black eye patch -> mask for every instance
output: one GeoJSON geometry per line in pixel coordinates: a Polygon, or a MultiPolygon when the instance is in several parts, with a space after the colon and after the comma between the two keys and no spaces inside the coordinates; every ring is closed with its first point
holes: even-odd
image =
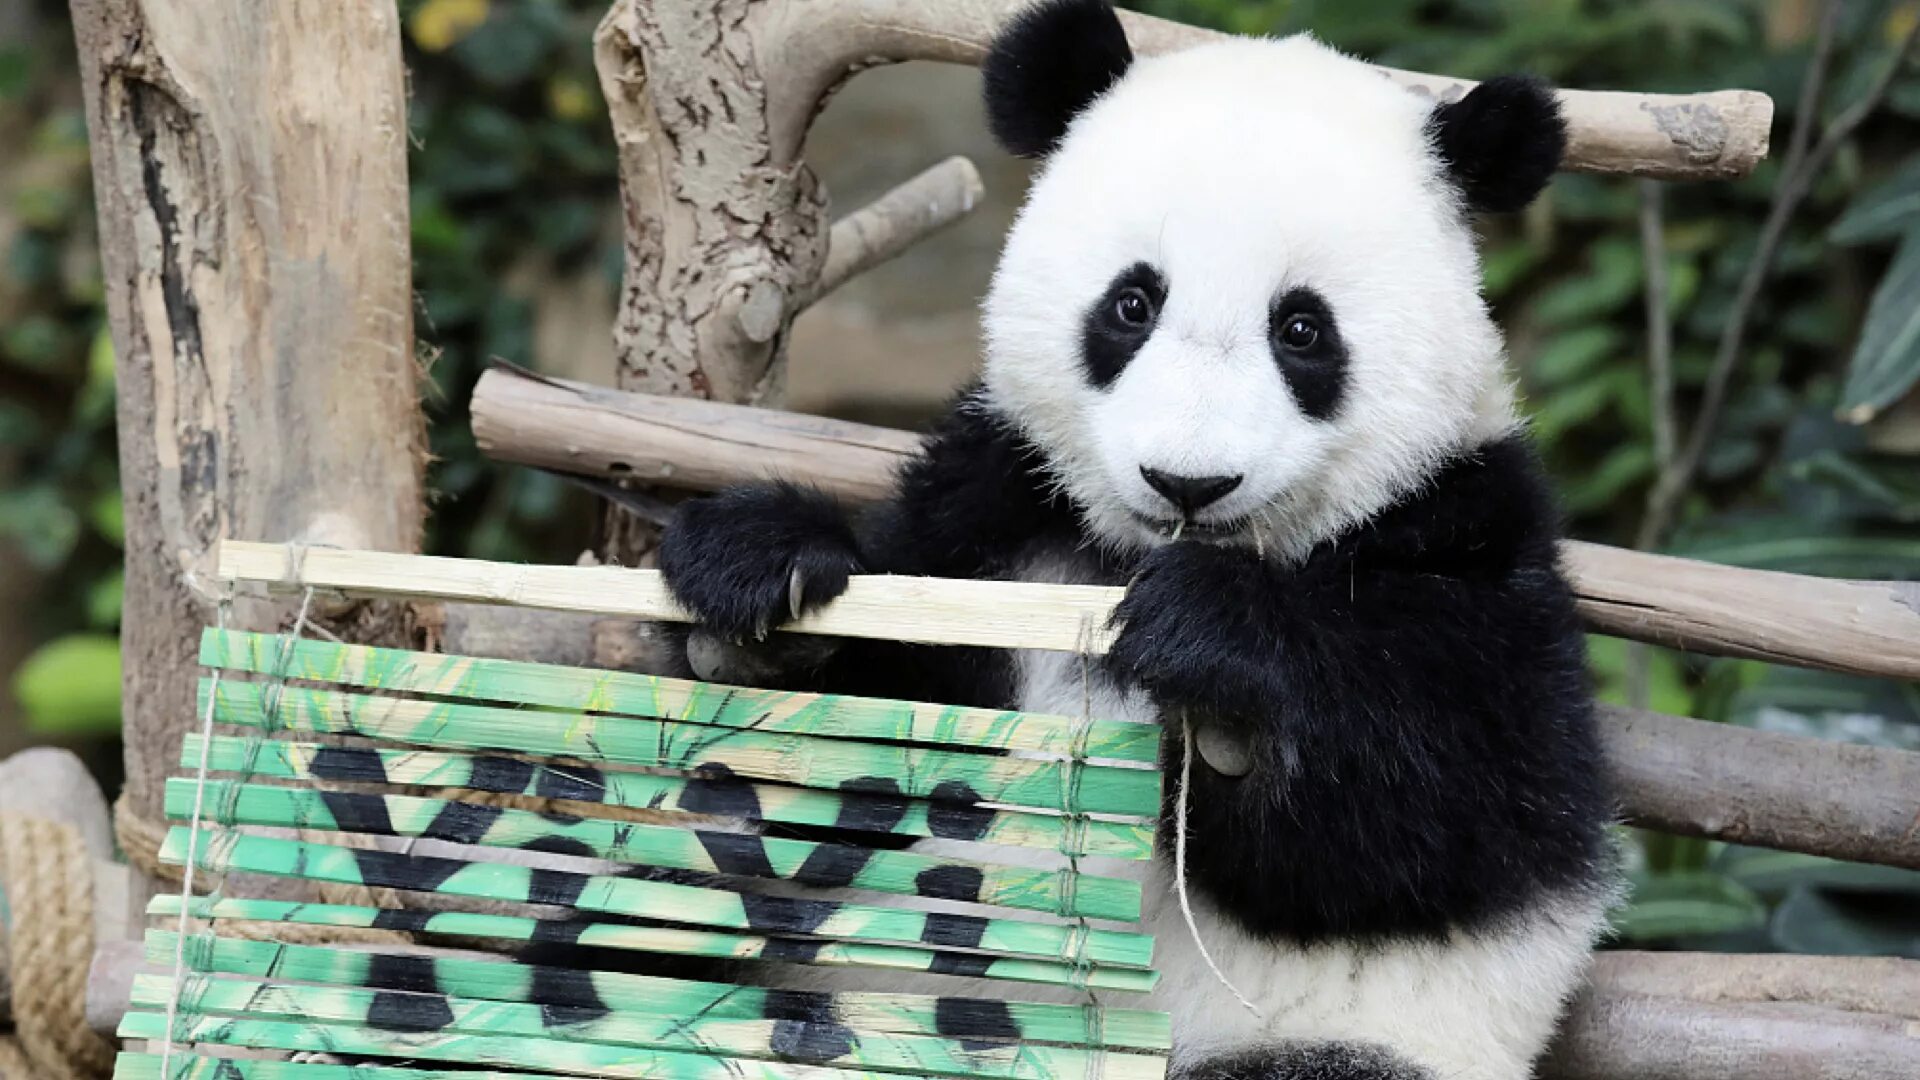
{"type": "Polygon", "coordinates": [[[1269,345],[1276,362],[1302,412],[1314,420],[1328,421],[1338,410],[1345,390],[1348,356],[1331,308],[1319,293],[1309,288],[1295,287],[1278,297],[1269,314],[1269,345]]]}
{"type": "Polygon", "coordinates": [[[1157,270],[1144,261],[1132,265],[1116,276],[1099,299],[1090,306],[1083,317],[1081,361],[1089,382],[1096,387],[1104,389],[1120,376],[1128,363],[1151,336],[1168,294],[1167,283],[1157,270]]]}

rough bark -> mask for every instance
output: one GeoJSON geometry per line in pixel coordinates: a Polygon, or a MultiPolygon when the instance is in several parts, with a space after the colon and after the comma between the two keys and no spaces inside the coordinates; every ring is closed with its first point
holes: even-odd
{"type": "MultiPolygon", "coordinates": [[[[390,5],[291,0],[265,5],[238,0],[72,0],[88,114],[110,324],[117,355],[119,452],[126,511],[126,600],[123,630],[127,798],[133,812],[157,822],[164,779],[193,716],[198,631],[210,621],[213,545],[224,536],[267,538],[400,550],[416,549],[422,526],[423,430],[412,354],[404,93],[396,11],[390,5]]],[[[236,612],[243,625],[271,626],[277,609],[251,604],[236,612]]]]}
{"type": "MultiPolygon", "coordinates": [[[[869,501],[889,491],[894,471],[917,443],[907,432],[768,410],[619,392],[499,370],[483,375],[471,402],[475,437],[484,452],[497,459],[558,470],[705,491],[736,482],[774,477],[801,478],[849,501],[869,501]]],[[[1896,678],[1920,678],[1920,584],[1850,581],[1728,567],[1570,541],[1565,558],[1584,619],[1598,632],[1710,654],[1752,657],[1785,664],[1896,678]]]]}

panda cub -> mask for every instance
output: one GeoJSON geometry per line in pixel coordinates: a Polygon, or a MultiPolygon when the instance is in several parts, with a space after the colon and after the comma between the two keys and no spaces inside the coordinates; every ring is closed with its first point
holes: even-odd
{"type": "MultiPolygon", "coordinates": [[[[1586,962],[1614,889],[1601,764],[1572,599],[1556,563],[1558,523],[1503,372],[1503,342],[1481,297],[1471,215],[1523,208],[1557,168],[1566,137],[1551,90],[1526,78],[1498,78],[1439,106],[1311,39],[1233,40],[1137,59],[1104,0],[1049,0],[1012,20],[983,66],[990,124],[1008,150],[1042,161],[985,300],[986,369],[902,471],[894,498],[854,521],[821,494],[783,484],[743,487],[685,505],[665,537],[659,563],[674,594],[700,621],[688,654],[699,675],[928,700],[1161,722],[1169,793],[1158,858],[1140,869],[1162,983],[1141,1005],[1173,1014],[1175,1075],[1225,1080],[1515,1080],[1528,1076],[1586,962]],[[854,572],[1126,585],[1116,642],[1085,688],[1076,657],[765,635],[838,595],[854,572]],[[1215,977],[1183,922],[1174,888],[1172,825],[1181,765],[1188,765],[1186,875],[1199,936],[1225,979],[1215,977]]],[[[946,980],[940,991],[998,996],[1005,989],[946,980]]]]}

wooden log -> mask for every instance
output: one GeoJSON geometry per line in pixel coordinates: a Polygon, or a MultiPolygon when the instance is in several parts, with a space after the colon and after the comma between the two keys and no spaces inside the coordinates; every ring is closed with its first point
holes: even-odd
{"type": "Polygon", "coordinates": [[[1597,953],[1590,981],[1608,992],[1709,1002],[1738,1003],[1790,1002],[1826,1006],[1859,1013],[1876,1013],[1920,1021],[1920,961],[1887,957],[1620,951],[1597,953]]]}
{"type": "Polygon", "coordinates": [[[1707,1003],[1594,989],[1577,998],[1540,1071],[1549,1080],[1883,1080],[1920,1075],[1920,1041],[1907,1018],[1795,1003],[1707,1003]]]}
{"type": "MultiPolygon", "coordinates": [[[[126,512],[126,594],[123,624],[126,807],[148,822],[159,822],[163,783],[184,730],[194,725],[195,642],[214,613],[213,547],[225,535],[273,536],[396,550],[417,549],[423,523],[423,426],[412,347],[404,86],[395,6],[312,0],[72,0],[83,77],[108,311],[117,360],[119,453],[126,512]]],[[[236,610],[236,623],[270,628],[285,612],[256,606],[236,610]]]]}
{"type": "Polygon", "coordinates": [[[1603,734],[1616,788],[1631,821],[1660,831],[1920,870],[1920,753],[1839,743],[1615,707],[1603,707],[1603,734]]]}
{"type": "MultiPolygon", "coordinates": [[[[733,483],[778,478],[801,480],[851,502],[872,501],[890,491],[894,471],[916,449],[917,439],[906,432],[761,409],[614,391],[500,369],[483,374],[472,399],[473,434],[484,452],[499,460],[561,471],[707,491],[733,483]]],[[[1713,655],[1740,656],[1842,672],[1907,679],[1920,678],[1920,584],[1837,580],[1729,567],[1570,541],[1564,554],[1583,618],[1596,631],[1713,655]]]]}

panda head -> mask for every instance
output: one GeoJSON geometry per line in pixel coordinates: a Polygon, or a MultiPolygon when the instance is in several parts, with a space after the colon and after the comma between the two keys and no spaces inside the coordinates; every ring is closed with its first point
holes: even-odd
{"type": "Polygon", "coordinates": [[[1551,90],[1529,78],[1499,78],[1439,106],[1308,37],[1230,40],[1136,60],[1106,0],[1048,0],[1017,17],[996,42],[983,68],[990,124],[1006,148],[1043,162],[1007,242],[984,307],[987,397],[1042,453],[1052,478],[1077,502],[1097,540],[1117,550],[1143,550],[1177,534],[1295,556],[1414,491],[1449,457],[1507,433],[1516,425],[1500,335],[1483,302],[1469,215],[1524,207],[1556,169],[1566,137],[1551,90]]]}

